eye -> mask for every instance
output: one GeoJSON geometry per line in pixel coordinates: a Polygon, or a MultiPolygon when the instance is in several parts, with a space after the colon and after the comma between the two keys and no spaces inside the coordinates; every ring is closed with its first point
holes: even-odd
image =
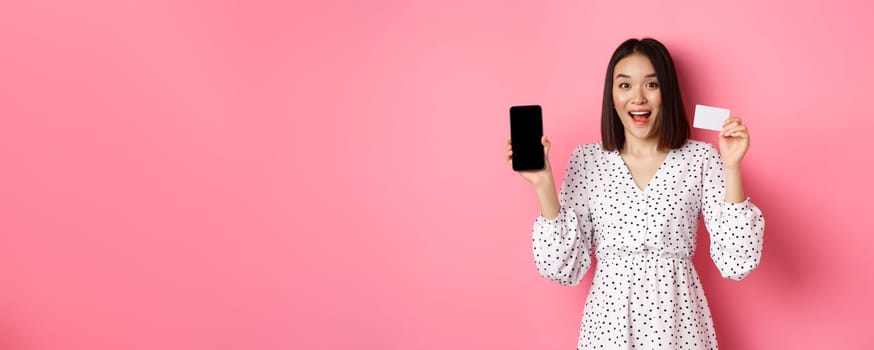
{"type": "Polygon", "coordinates": [[[646,85],[646,87],[655,89],[658,88],[659,88],[659,86],[658,82],[648,82],[646,85]]]}
{"type": "Polygon", "coordinates": [[[630,87],[630,86],[627,82],[623,82],[619,84],[618,87],[622,89],[626,89],[630,87]]]}

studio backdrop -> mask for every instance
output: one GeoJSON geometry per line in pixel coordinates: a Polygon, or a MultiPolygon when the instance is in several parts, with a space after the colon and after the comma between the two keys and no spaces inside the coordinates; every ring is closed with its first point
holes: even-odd
{"type": "MultiPolygon", "coordinates": [[[[722,349],[871,349],[872,279],[872,151],[874,135],[874,54],[871,6],[862,1],[531,1],[67,1],[3,1],[0,14],[0,349],[573,349],[592,272],[577,287],[562,287],[537,275],[531,251],[531,227],[539,211],[534,193],[503,159],[511,105],[541,104],[546,133],[553,142],[550,158],[560,180],[573,147],[598,140],[603,79],[610,54],[625,38],[653,37],[665,43],[675,58],[687,109],[700,104],[727,107],[750,127],[751,147],[743,163],[744,188],[767,218],[761,266],[741,282],[722,279],[709,257],[708,237],[701,224],[695,263],[711,306],[718,340],[722,349]]],[[[715,132],[695,129],[692,138],[715,143],[715,132]]]]}

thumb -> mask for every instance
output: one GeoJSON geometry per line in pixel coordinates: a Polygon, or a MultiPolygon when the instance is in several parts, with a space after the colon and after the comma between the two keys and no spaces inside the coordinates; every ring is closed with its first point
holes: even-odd
{"type": "Polygon", "coordinates": [[[551,143],[547,137],[547,136],[543,135],[541,139],[541,142],[544,147],[544,155],[548,157],[548,153],[551,146],[551,143]]]}

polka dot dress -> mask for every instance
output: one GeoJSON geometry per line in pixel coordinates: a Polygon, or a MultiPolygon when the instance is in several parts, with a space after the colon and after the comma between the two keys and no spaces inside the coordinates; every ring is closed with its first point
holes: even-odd
{"type": "Polygon", "coordinates": [[[723,167],[718,151],[708,143],[690,140],[682,148],[672,150],[644,190],[637,186],[618,151],[604,151],[599,143],[581,145],[572,153],[560,193],[561,211],[554,220],[537,217],[533,229],[533,251],[538,271],[545,277],[564,285],[576,285],[591,265],[592,248],[597,259],[595,274],[586,302],[578,344],[578,349],[717,349],[716,337],[707,301],[691,259],[695,250],[699,213],[703,213],[705,225],[711,237],[711,256],[723,277],[740,280],[758,265],[761,255],[764,221],[761,211],[747,199],[741,203],[727,203],[724,199],[723,167]]]}

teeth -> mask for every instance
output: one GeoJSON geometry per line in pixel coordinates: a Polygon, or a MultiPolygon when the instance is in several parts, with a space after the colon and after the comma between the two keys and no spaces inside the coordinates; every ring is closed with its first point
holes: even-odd
{"type": "Polygon", "coordinates": [[[643,115],[647,115],[651,113],[649,112],[629,112],[633,115],[639,116],[643,115]]]}

